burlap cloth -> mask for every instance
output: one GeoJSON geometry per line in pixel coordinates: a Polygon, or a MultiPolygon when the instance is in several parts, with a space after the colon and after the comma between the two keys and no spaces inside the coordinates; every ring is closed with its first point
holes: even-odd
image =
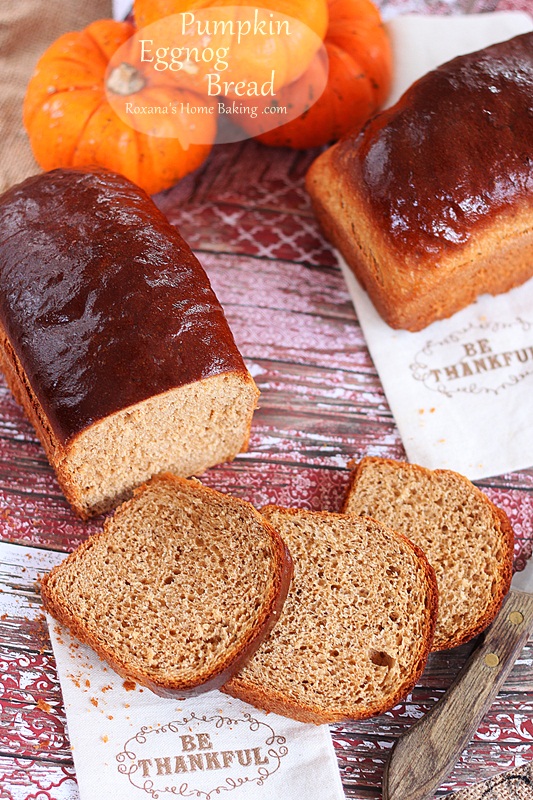
{"type": "Polygon", "coordinates": [[[533,800],[533,763],[496,776],[491,779],[464,790],[446,795],[444,800],[533,800]]]}
{"type": "Polygon", "coordinates": [[[27,84],[39,57],[57,37],[66,32],[81,29],[95,19],[111,17],[111,0],[21,0],[0,0],[0,192],[40,170],[33,157],[22,122],[22,104],[27,84]]]}

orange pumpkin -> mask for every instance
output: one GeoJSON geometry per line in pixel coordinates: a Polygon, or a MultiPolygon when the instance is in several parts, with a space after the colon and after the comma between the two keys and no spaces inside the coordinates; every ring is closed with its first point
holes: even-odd
{"type": "MultiPolygon", "coordinates": [[[[136,30],[130,23],[99,19],[84,30],[63,35],[41,56],[28,86],[24,106],[24,122],[36,160],[43,169],[88,165],[101,166],[123,174],[151,194],[167,188],[196,168],[207,158],[216,135],[216,112],[202,115],[194,123],[200,128],[193,144],[187,143],[186,120],[177,114],[165,121],[157,136],[135,129],[116,113],[108,101],[108,93],[123,97],[140,106],[160,106],[176,100],[176,86],[157,73],[141,75],[134,68],[122,63],[106,77],[110,61],[117,50],[126,44],[136,30]]],[[[179,100],[197,105],[214,105],[193,93],[182,89],[179,100]]]]}
{"type": "MultiPolygon", "coordinates": [[[[184,33],[183,17],[194,20],[185,27],[192,32],[197,25],[203,33],[207,30],[206,26],[219,26],[218,32],[211,34],[208,39],[200,33],[196,34],[196,44],[215,49],[226,48],[228,65],[220,77],[232,81],[255,81],[261,85],[275,70],[277,88],[295,80],[307,67],[320,46],[327,30],[328,14],[327,0],[264,0],[259,7],[251,5],[250,0],[134,0],[134,18],[139,31],[148,28],[147,37],[156,44],[166,44],[169,38],[177,47],[191,44],[189,36],[184,33]],[[236,31],[238,25],[249,26],[249,33],[241,37],[229,32],[230,25],[236,31]],[[254,19],[258,15],[265,34],[254,33],[254,19]],[[159,22],[161,27],[149,28],[159,22]]],[[[197,90],[205,88],[206,74],[213,71],[212,67],[201,63],[192,65],[191,75],[184,72],[174,73],[176,80],[197,90]]],[[[234,91],[228,89],[220,93],[235,97],[234,91]]]]}
{"type": "Polygon", "coordinates": [[[302,95],[307,96],[317,82],[317,75],[328,71],[326,89],[316,102],[297,118],[272,130],[261,129],[261,119],[272,120],[272,115],[261,113],[271,101],[258,98],[259,114],[256,120],[245,118],[238,122],[245,130],[267,145],[304,148],[322,145],[336,140],[349,131],[359,128],[377,111],[387,97],[392,76],[392,54],[389,40],[377,9],[370,0],[329,0],[329,25],[324,43],[328,61],[319,52],[307,71],[300,78],[276,93],[275,106],[294,106],[296,97],[300,103],[302,95]]]}
{"type": "MultiPolygon", "coordinates": [[[[136,25],[139,29],[163,18],[178,13],[209,8],[215,9],[226,6],[253,6],[248,0],[134,0],[133,12],[136,25]]],[[[304,23],[323,40],[327,29],[328,13],[326,0],[262,0],[260,7],[292,17],[304,23]]]]}

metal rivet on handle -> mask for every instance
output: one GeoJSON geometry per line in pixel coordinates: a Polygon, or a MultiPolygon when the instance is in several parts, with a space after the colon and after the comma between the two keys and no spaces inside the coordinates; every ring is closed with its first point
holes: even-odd
{"type": "Polygon", "coordinates": [[[485,664],[490,667],[496,667],[499,663],[499,657],[494,653],[487,653],[489,654],[485,655],[484,660],[485,664]]]}
{"type": "Polygon", "coordinates": [[[523,622],[524,618],[521,612],[517,611],[512,611],[509,615],[508,619],[512,624],[517,625],[521,624],[523,622]]]}

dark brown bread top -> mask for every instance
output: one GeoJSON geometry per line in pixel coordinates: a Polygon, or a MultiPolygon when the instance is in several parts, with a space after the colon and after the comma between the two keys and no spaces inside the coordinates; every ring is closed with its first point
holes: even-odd
{"type": "Polygon", "coordinates": [[[221,308],[203,269],[183,239],[145,193],[122,176],[104,170],[60,169],[29,179],[0,197],[0,321],[48,418],[54,433],[63,444],[94,422],[155,395],[197,380],[230,371],[247,372],[221,308]]]}
{"type": "Polygon", "coordinates": [[[400,255],[407,255],[412,264],[428,255],[457,249],[468,242],[473,232],[484,228],[494,215],[520,204],[533,207],[533,32],[452,60],[419,79],[392,108],[375,117],[359,135],[348,136],[334,149],[334,163],[339,173],[345,174],[356,191],[369,206],[371,216],[391,247],[400,255]]]}

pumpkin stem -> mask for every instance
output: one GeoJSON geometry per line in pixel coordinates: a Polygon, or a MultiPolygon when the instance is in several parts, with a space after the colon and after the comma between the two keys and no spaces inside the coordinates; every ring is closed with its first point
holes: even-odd
{"type": "Polygon", "coordinates": [[[144,88],[146,81],[136,68],[125,62],[123,62],[112,70],[107,81],[107,88],[114,93],[124,96],[136,93],[144,88]]]}

